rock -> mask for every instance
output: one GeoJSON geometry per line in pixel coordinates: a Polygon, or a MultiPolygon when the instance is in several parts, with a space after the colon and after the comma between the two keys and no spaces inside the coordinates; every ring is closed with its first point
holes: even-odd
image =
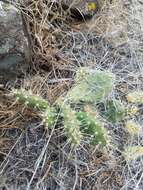
{"type": "Polygon", "coordinates": [[[7,71],[7,69],[12,72],[15,72],[15,70],[18,65],[23,63],[23,59],[24,59],[22,56],[15,53],[16,54],[12,53],[14,54],[9,54],[5,55],[2,59],[1,57],[0,68],[0,70],[3,71],[7,71]]]}
{"type": "Polygon", "coordinates": [[[4,3],[0,2],[0,73],[4,72],[13,72],[15,73],[19,71],[16,69],[18,65],[21,66],[24,62],[25,64],[25,47],[27,43],[27,41],[24,35],[22,25],[22,19],[20,14],[18,10],[13,6],[6,3],[4,3]]]}

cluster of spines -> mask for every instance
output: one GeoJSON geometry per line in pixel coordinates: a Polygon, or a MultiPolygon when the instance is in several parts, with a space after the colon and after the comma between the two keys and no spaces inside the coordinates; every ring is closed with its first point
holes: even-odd
{"type": "Polygon", "coordinates": [[[138,115],[139,112],[139,108],[135,105],[129,105],[127,109],[127,115],[131,116],[138,115]]]}
{"type": "Polygon", "coordinates": [[[49,108],[51,109],[47,109],[41,114],[43,122],[46,126],[52,128],[52,125],[53,127],[56,122],[56,115],[57,115],[54,108],[49,108]]]}
{"type": "MultiPolygon", "coordinates": [[[[137,106],[135,105],[143,104],[143,91],[136,91],[129,93],[126,97],[128,102],[132,104],[131,105],[128,109],[127,111],[127,115],[134,115],[138,114],[139,110],[137,106]]],[[[137,146],[129,146],[124,148],[123,154],[126,160],[129,161],[133,160],[138,159],[138,158],[143,156],[143,147],[139,145],[135,145],[137,146]]],[[[133,120],[127,120],[125,124],[125,128],[128,133],[133,137],[138,136],[142,133],[142,129],[140,125],[140,124],[133,120]]]]}
{"type": "Polygon", "coordinates": [[[142,130],[141,126],[139,125],[140,124],[132,120],[128,120],[125,124],[125,128],[128,133],[132,136],[137,136],[141,134],[142,130]]]}
{"type": "Polygon", "coordinates": [[[127,161],[129,161],[133,160],[138,159],[138,158],[143,156],[143,146],[139,146],[137,145],[135,146],[130,146],[126,147],[123,153],[124,156],[127,161]]]}
{"type": "Polygon", "coordinates": [[[136,92],[132,92],[127,95],[127,98],[128,102],[140,104],[143,104],[143,91],[134,91],[136,92]]]}

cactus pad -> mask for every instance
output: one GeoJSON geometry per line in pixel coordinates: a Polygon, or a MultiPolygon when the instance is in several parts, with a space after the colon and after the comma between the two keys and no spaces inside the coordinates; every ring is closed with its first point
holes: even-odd
{"type": "Polygon", "coordinates": [[[78,70],[76,74],[75,85],[69,92],[67,96],[67,97],[75,102],[83,101],[86,102],[92,102],[90,103],[97,102],[101,102],[104,98],[108,96],[112,90],[114,85],[114,80],[115,78],[113,74],[109,72],[105,71],[96,70],[92,70],[83,67],[78,70]]]}
{"type": "Polygon", "coordinates": [[[96,145],[101,145],[101,147],[105,147],[108,144],[109,140],[108,134],[102,123],[99,121],[94,117],[88,113],[80,111],[80,112],[76,112],[77,118],[81,123],[81,129],[83,133],[91,136],[91,144],[96,145]]]}
{"type": "Polygon", "coordinates": [[[61,109],[62,111],[62,115],[64,122],[64,128],[66,135],[72,146],[78,146],[80,143],[82,137],[80,129],[80,123],[77,119],[75,114],[76,112],[71,109],[70,106],[67,105],[63,105],[61,109]]]}
{"type": "Polygon", "coordinates": [[[19,102],[33,108],[36,108],[40,110],[45,110],[49,108],[49,106],[48,102],[41,97],[37,95],[33,95],[31,92],[24,89],[14,89],[13,92],[14,95],[19,102]]]}
{"type": "Polygon", "coordinates": [[[55,120],[55,113],[54,108],[50,107],[48,103],[48,101],[44,100],[42,97],[35,95],[30,92],[25,90],[26,89],[19,89],[21,90],[14,89],[13,92],[14,95],[19,102],[33,108],[35,108],[41,111],[42,111],[41,117],[42,117],[44,125],[45,124],[47,125],[45,126],[50,126],[50,127],[54,124],[55,120]]]}

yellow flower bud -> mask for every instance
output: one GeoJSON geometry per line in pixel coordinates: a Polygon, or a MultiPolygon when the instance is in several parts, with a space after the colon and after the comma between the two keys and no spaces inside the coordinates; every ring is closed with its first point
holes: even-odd
{"type": "Polygon", "coordinates": [[[88,1],[87,6],[88,11],[95,11],[97,8],[97,4],[94,2],[89,2],[88,1]]]}

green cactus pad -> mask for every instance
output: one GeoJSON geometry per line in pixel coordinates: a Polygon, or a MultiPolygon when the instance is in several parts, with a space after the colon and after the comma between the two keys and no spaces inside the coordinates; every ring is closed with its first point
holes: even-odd
{"type": "Polygon", "coordinates": [[[14,88],[13,93],[16,98],[20,103],[25,104],[30,107],[39,109],[40,110],[44,110],[49,109],[49,105],[48,102],[41,97],[37,95],[33,95],[31,92],[24,89],[15,89],[14,88]]]}
{"type": "Polygon", "coordinates": [[[20,103],[25,104],[30,107],[32,108],[36,108],[41,111],[42,111],[41,118],[42,116],[43,122],[46,126],[50,126],[50,127],[54,124],[55,120],[55,112],[54,108],[50,107],[48,103],[49,102],[45,100],[41,97],[36,95],[34,95],[30,92],[25,90],[26,89],[18,89],[20,90],[15,89],[14,88],[13,93],[16,98],[20,103]]]}
{"type": "Polygon", "coordinates": [[[80,127],[80,123],[77,119],[75,114],[76,112],[71,109],[70,106],[66,105],[63,105],[61,109],[62,111],[62,115],[64,122],[64,128],[66,135],[72,146],[78,146],[80,144],[82,136],[81,134],[80,127]]]}
{"type": "Polygon", "coordinates": [[[114,85],[115,76],[110,72],[97,70],[91,70],[87,68],[83,67],[78,70],[76,74],[75,85],[69,92],[67,96],[67,97],[75,102],[83,101],[86,102],[92,102],[90,103],[97,102],[101,102],[104,98],[108,96],[112,90],[114,85]]]}
{"type": "Polygon", "coordinates": [[[103,124],[99,121],[93,116],[88,113],[80,111],[80,112],[76,112],[77,118],[81,123],[81,129],[84,134],[91,135],[92,139],[91,137],[92,141],[91,139],[91,144],[96,145],[101,145],[99,146],[104,147],[108,144],[109,140],[108,133],[106,129],[104,128],[103,124]]]}
{"type": "Polygon", "coordinates": [[[116,100],[108,100],[107,102],[106,100],[104,107],[105,105],[105,110],[103,111],[101,111],[102,116],[106,118],[106,120],[110,122],[115,123],[121,120],[125,117],[126,113],[126,109],[124,105],[120,102],[122,101],[116,100]]]}

